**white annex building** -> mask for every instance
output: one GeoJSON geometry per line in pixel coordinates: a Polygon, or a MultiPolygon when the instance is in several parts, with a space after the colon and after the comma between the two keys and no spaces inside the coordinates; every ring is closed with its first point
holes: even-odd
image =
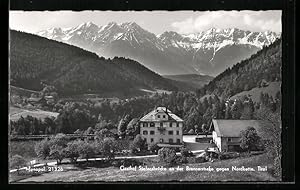
{"type": "Polygon", "coordinates": [[[169,110],[165,107],[157,107],[152,111],[141,118],[139,122],[140,130],[140,134],[145,138],[148,145],[152,144],[153,143],[158,143],[158,146],[163,147],[179,147],[183,146],[183,135],[182,131],[183,125],[183,120],[169,110]]]}
{"type": "Polygon", "coordinates": [[[247,127],[254,127],[256,130],[259,136],[264,140],[268,140],[270,135],[271,134],[268,134],[266,129],[263,129],[267,127],[270,129],[271,123],[267,121],[257,120],[234,120],[216,119],[212,119],[211,126],[210,126],[213,130],[212,134],[213,140],[220,152],[233,151],[240,149],[240,145],[241,131],[247,129],[247,127]]]}

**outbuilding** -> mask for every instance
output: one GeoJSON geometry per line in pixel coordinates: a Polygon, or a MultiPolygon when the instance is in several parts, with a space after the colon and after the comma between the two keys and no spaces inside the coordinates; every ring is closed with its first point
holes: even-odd
{"type": "Polygon", "coordinates": [[[267,129],[263,127],[271,127],[271,123],[267,121],[259,120],[232,120],[216,119],[212,119],[212,121],[210,127],[213,131],[212,133],[213,141],[216,145],[218,148],[220,152],[235,151],[239,150],[240,148],[241,131],[245,130],[249,127],[254,127],[256,130],[258,134],[262,139],[266,140],[268,139],[268,135],[266,133],[267,129]]]}

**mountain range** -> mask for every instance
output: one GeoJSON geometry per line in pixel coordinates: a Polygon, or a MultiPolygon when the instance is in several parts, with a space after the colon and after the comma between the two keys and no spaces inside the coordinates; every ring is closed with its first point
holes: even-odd
{"type": "Polygon", "coordinates": [[[32,90],[39,91],[43,89],[43,84],[53,85],[61,96],[65,96],[87,94],[98,94],[104,97],[128,97],[146,94],[141,89],[153,90],[160,89],[170,91],[179,90],[174,84],[177,82],[165,78],[150,70],[136,61],[120,57],[115,57],[112,59],[106,59],[95,54],[82,49],[78,47],[47,39],[36,35],[10,30],[10,84],[14,86],[32,90]]]}
{"type": "Polygon", "coordinates": [[[257,32],[246,31],[235,28],[222,29],[212,28],[206,31],[192,34],[180,34],[173,31],[167,31],[159,35],[156,35],[144,29],[134,22],[128,22],[119,24],[111,22],[103,26],[98,26],[90,21],[77,26],[68,28],[52,28],[35,33],[44,37],[77,46],[96,53],[100,56],[109,57],[120,56],[136,60],[148,68],[162,75],[200,74],[210,75],[215,76],[236,63],[249,57],[265,46],[267,46],[274,42],[281,35],[271,31],[257,32]]]}

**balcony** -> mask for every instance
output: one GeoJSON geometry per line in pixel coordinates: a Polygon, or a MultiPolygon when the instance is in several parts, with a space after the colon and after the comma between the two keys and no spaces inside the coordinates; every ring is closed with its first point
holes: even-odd
{"type": "Polygon", "coordinates": [[[160,147],[170,147],[170,148],[174,147],[174,148],[178,147],[182,147],[183,145],[183,143],[158,143],[157,145],[160,147]]]}

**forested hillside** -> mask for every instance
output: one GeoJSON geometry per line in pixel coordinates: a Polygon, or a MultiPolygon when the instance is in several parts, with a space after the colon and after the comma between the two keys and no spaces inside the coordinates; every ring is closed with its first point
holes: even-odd
{"type": "Polygon", "coordinates": [[[148,69],[137,62],[129,59],[115,57],[114,59],[106,59],[95,54],[76,47],[30,34],[11,30],[10,35],[10,68],[11,84],[15,86],[33,90],[40,90],[44,87],[41,82],[53,85],[57,88],[60,95],[70,95],[86,93],[100,93],[116,92],[123,96],[139,93],[139,88],[153,89],[178,90],[169,81],[148,69]]]}
{"type": "Polygon", "coordinates": [[[281,58],[282,54],[281,45],[281,39],[279,39],[269,46],[264,48],[260,51],[253,55],[248,59],[240,62],[235,65],[231,68],[227,69],[202,88],[198,92],[198,96],[203,96],[207,94],[214,94],[220,97],[228,98],[234,95],[243,91],[247,91],[251,89],[257,87],[261,87],[262,83],[269,82],[275,82],[281,81],[281,67],[282,63],[281,58]]]}
{"type": "MultiPolygon", "coordinates": [[[[16,134],[38,134],[40,130],[44,133],[72,133],[78,130],[96,130],[98,125],[112,127],[116,129],[120,122],[126,120],[124,129],[130,132],[134,127],[128,124],[131,119],[139,119],[150,111],[156,106],[165,106],[184,120],[184,133],[204,132],[208,130],[212,118],[225,119],[261,119],[261,112],[269,114],[281,113],[281,97],[280,88],[275,88],[281,83],[281,40],[278,41],[254,55],[249,59],[237,64],[232,68],[223,72],[197,93],[193,92],[177,92],[158,94],[151,96],[143,96],[114,101],[107,99],[100,99],[96,101],[89,100],[74,102],[69,102],[65,99],[48,106],[47,110],[59,113],[55,122],[36,121],[35,129],[30,131],[23,130],[27,123],[33,123],[33,118],[21,118],[17,121],[12,122],[12,132],[16,134]],[[277,94],[270,96],[271,91],[277,94]],[[234,100],[237,95],[241,97],[234,100]]],[[[19,48],[13,50],[22,52],[22,59],[15,54],[12,65],[17,68],[12,69],[14,77],[14,84],[30,85],[30,81],[46,79],[61,89],[65,89],[58,84],[65,84],[64,88],[72,92],[77,92],[88,90],[87,85],[91,90],[102,89],[113,89],[117,87],[124,91],[130,87],[135,90],[134,86],[168,87],[168,81],[162,80],[160,76],[148,70],[136,62],[122,58],[115,58],[109,61],[102,58],[93,57],[93,54],[74,47],[29,35],[35,40],[39,39],[43,42],[34,44],[41,44],[33,49],[29,41],[23,51],[19,48]],[[49,42],[43,53],[55,52],[60,58],[48,55],[49,59],[57,60],[51,64],[42,55],[42,51],[37,48],[49,42]],[[44,65],[49,65],[49,69],[42,67],[37,68],[39,61],[44,65]],[[72,51],[80,51],[82,56],[77,56],[72,51]],[[69,57],[62,56],[61,51],[66,51],[69,57]],[[31,59],[25,57],[39,57],[41,60],[31,59]],[[34,65],[29,67],[23,62],[34,65]],[[51,50],[55,47],[60,50],[51,50]],[[62,72],[61,67],[66,68],[62,72]]],[[[20,46],[24,44],[21,37],[20,41],[13,43],[20,46]]],[[[17,36],[28,35],[15,32],[17,36]]],[[[39,83],[35,83],[37,89],[39,83]]]]}
{"type": "Polygon", "coordinates": [[[209,83],[209,82],[214,78],[208,75],[190,74],[186,74],[184,75],[165,75],[162,77],[167,78],[172,80],[179,81],[185,83],[187,84],[185,85],[189,85],[196,89],[198,89],[204,86],[204,85],[209,83]]]}

